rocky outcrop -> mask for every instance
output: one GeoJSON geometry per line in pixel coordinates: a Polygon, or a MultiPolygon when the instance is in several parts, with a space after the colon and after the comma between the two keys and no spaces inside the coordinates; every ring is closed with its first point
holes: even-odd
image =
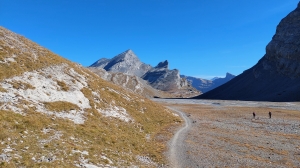
{"type": "Polygon", "coordinates": [[[139,59],[134,53],[133,51],[129,49],[122,53],[112,58],[113,59],[102,58],[91,65],[90,67],[97,67],[105,69],[106,71],[115,72],[120,72],[131,75],[135,75],[139,77],[143,76],[144,74],[152,68],[151,66],[146,64],[142,63],[139,59]]]}
{"type": "Polygon", "coordinates": [[[277,27],[276,32],[271,41],[266,48],[266,54],[259,60],[257,64],[232,80],[218,88],[200,96],[197,98],[220,99],[256,100],[267,101],[300,101],[300,2],[297,8],[289,14],[283,19],[281,21],[277,27]]]}
{"type": "Polygon", "coordinates": [[[168,69],[169,68],[169,64],[167,60],[166,60],[162,62],[161,62],[155,67],[156,69],[163,68],[168,69]]]}
{"type": "Polygon", "coordinates": [[[150,70],[144,75],[142,77],[144,80],[148,81],[151,86],[159,90],[167,91],[169,90],[178,89],[187,86],[187,82],[183,79],[182,80],[179,74],[179,70],[175,69],[174,70],[170,70],[168,69],[169,65],[167,60],[163,62],[161,62],[154,68],[150,70]]]}
{"type": "Polygon", "coordinates": [[[192,86],[203,93],[205,93],[220,86],[229,81],[235,77],[236,76],[229,73],[226,73],[226,76],[223,78],[218,77],[214,78],[211,80],[199,78],[188,76],[181,75],[181,77],[185,77],[191,84],[192,86]]]}

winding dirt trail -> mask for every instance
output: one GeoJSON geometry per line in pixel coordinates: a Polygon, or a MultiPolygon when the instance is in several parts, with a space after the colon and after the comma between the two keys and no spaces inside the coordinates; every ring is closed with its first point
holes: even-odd
{"type": "Polygon", "coordinates": [[[191,121],[185,113],[181,111],[174,108],[168,106],[168,108],[172,110],[177,112],[184,121],[185,123],[185,125],[177,131],[171,140],[170,143],[168,155],[169,159],[170,167],[177,168],[179,168],[183,166],[182,164],[185,159],[186,156],[184,148],[184,140],[188,131],[191,127],[192,123],[191,121]]]}

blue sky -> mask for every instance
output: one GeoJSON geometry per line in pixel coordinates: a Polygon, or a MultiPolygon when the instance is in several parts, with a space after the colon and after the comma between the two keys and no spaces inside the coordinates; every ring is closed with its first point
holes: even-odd
{"type": "Polygon", "coordinates": [[[216,76],[224,76],[227,71],[236,75],[253,66],[265,53],[265,47],[272,38],[281,19],[297,7],[299,0],[198,0],[51,0],[47,1],[37,0],[0,0],[0,25],[26,37],[70,60],[86,66],[90,65],[102,57],[110,58],[128,49],[132,49],[143,62],[155,66],[161,61],[168,60],[171,69],[179,69],[181,74],[198,77],[209,78],[216,76]]]}

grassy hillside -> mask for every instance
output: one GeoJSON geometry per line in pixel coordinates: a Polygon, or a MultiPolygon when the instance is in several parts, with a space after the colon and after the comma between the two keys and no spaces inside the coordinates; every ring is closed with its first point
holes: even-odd
{"type": "Polygon", "coordinates": [[[147,166],[154,167],[165,162],[162,152],[166,149],[165,143],[171,133],[167,131],[170,127],[180,124],[181,120],[166,109],[155,103],[140,96],[130,93],[123,89],[102,79],[90,71],[57,55],[27,39],[0,26],[0,167],[39,167],[44,166],[49,167],[58,166],[67,167],[96,166],[100,167],[107,166],[147,166]]]}

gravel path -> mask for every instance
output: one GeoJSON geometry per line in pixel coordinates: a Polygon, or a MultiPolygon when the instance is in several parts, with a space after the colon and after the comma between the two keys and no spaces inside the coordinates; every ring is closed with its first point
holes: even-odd
{"type": "Polygon", "coordinates": [[[184,151],[184,138],[189,130],[190,130],[192,124],[190,119],[187,117],[185,113],[178,110],[174,108],[170,107],[167,107],[170,109],[178,113],[185,123],[185,125],[177,131],[173,137],[170,142],[168,156],[170,164],[170,167],[177,168],[179,168],[183,166],[181,161],[184,160],[185,160],[186,155],[180,151],[184,151]]]}
{"type": "Polygon", "coordinates": [[[226,101],[220,100],[162,99],[154,99],[179,114],[185,122],[184,126],[178,130],[170,142],[168,155],[170,162],[170,167],[265,167],[300,167],[300,103],[296,102],[283,102],[279,103],[273,102],[226,101]],[[268,119],[268,110],[272,110],[272,119],[268,119]],[[257,115],[254,120],[252,116],[252,111],[255,111],[257,115]]]}

